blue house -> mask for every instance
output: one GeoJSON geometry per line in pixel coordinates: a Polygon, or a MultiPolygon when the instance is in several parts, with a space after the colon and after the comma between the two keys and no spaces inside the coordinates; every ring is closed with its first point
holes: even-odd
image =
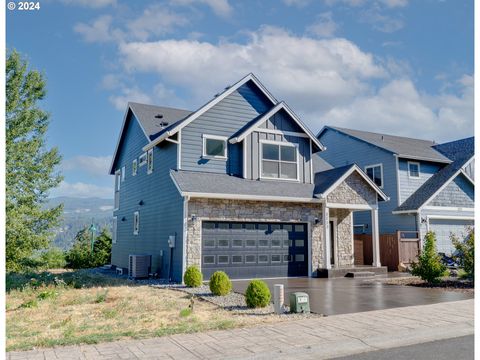
{"type": "MultiPolygon", "coordinates": [[[[474,225],[474,137],[442,144],[429,141],[329,126],[325,126],[316,137],[328,148],[318,155],[334,166],[343,166],[356,163],[389,197],[390,201],[379,204],[379,230],[381,234],[394,234],[398,231],[415,233],[422,239],[428,230],[435,231],[437,238],[437,248],[439,252],[451,253],[453,249],[450,234],[462,238],[467,232],[467,227],[474,225]]],[[[356,213],[354,219],[355,231],[359,233],[371,233],[371,222],[368,214],[356,213]]]]}
{"type": "Polygon", "coordinates": [[[324,146],[285,103],[277,101],[252,73],[218,94],[195,112],[129,102],[109,172],[115,176],[115,199],[112,265],[122,269],[129,268],[129,255],[144,254],[151,256],[151,272],[179,282],[187,266],[197,265],[206,277],[217,270],[224,270],[233,278],[331,275],[333,270],[353,266],[353,211],[368,211],[374,223],[373,269],[380,269],[378,238],[378,201],[387,200],[387,195],[355,164],[342,165],[334,168],[315,154],[324,150],[324,146]]]}

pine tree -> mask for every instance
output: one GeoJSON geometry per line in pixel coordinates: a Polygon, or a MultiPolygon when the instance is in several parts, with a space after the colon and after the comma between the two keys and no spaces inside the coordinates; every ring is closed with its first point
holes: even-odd
{"type": "Polygon", "coordinates": [[[6,265],[7,271],[19,271],[35,250],[47,248],[52,238],[52,229],[58,225],[62,211],[62,206],[46,209],[45,205],[49,191],[60,183],[62,178],[56,169],[61,160],[57,148],[47,149],[45,136],[49,125],[49,114],[38,107],[38,102],[45,97],[45,81],[43,75],[35,70],[28,70],[28,64],[17,51],[12,51],[7,55],[6,66],[6,265]]]}
{"type": "Polygon", "coordinates": [[[440,277],[444,274],[446,270],[446,266],[442,264],[441,259],[437,252],[436,247],[436,241],[435,234],[431,231],[426,234],[424,241],[424,245],[422,253],[418,257],[418,262],[414,262],[412,265],[412,269],[411,273],[416,276],[418,276],[429,283],[434,283],[438,282],[440,277]]]}

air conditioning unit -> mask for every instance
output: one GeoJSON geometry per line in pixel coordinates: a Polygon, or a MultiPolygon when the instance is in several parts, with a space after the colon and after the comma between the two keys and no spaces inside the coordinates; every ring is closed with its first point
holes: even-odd
{"type": "Polygon", "coordinates": [[[141,255],[130,254],[129,257],[129,269],[128,276],[135,279],[142,278],[148,278],[150,272],[152,260],[152,256],[143,254],[141,255]]]}

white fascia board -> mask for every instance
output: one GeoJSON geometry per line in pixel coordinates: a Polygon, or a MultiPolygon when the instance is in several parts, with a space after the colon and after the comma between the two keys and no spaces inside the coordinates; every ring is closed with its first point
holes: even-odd
{"type": "Polygon", "coordinates": [[[443,211],[447,211],[466,212],[474,212],[474,208],[460,207],[455,207],[437,206],[425,206],[421,209],[424,210],[443,211]]]}
{"type": "Polygon", "coordinates": [[[215,97],[190,115],[187,119],[177,126],[166,132],[146,146],[142,149],[145,151],[161,142],[166,138],[174,134],[189,124],[225,98],[231,94],[243,85],[249,81],[255,82],[255,84],[274,105],[278,102],[272,95],[260,82],[252,73],[250,73],[219,95],[215,97]]]}
{"type": "Polygon", "coordinates": [[[447,159],[443,160],[439,159],[435,159],[426,157],[410,155],[401,154],[397,154],[399,158],[406,159],[429,161],[430,162],[443,163],[447,164],[452,163],[452,161],[447,159]]]}
{"type": "Polygon", "coordinates": [[[325,148],[309,129],[303,123],[294,112],[290,109],[286,103],[282,101],[275,106],[269,111],[265,114],[259,119],[249,128],[239,136],[231,139],[228,141],[233,144],[241,141],[252,132],[258,129],[261,124],[276,113],[282,109],[286,111],[288,114],[314,143],[319,147],[322,152],[325,148]]]}
{"type": "Polygon", "coordinates": [[[330,208],[344,209],[361,210],[371,210],[378,209],[378,205],[360,204],[352,204],[338,203],[334,203],[326,202],[326,206],[330,208]]]}
{"type": "Polygon", "coordinates": [[[135,118],[143,132],[148,142],[150,143],[150,140],[146,132],[138,118],[135,114],[133,110],[130,106],[130,103],[128,103],[126,111],[124,115],[124,116],[120,133],[117,142],[110,166],[109,175],[114,171],[113,167],[119,147],[121,139],[122,138],[125,127],[129,112],[131,110],[133,115],[135,115],[135,118]]]}
{"type": "Polygon", "coordinates": [[[332,191],[355,171],[368,183],[369,183],[372,188],[381,196],[384,201],[388,201],[390,198],[384,194],[382,190],[355,164],[353,164],[353,166],[340,178],[328,189],[322,194],[322,198],[326,198],[332,191]]]}
{"type": "Polygon", "coordinates": [[[392,211],[392,214],[396,215],[399,214],[415,214],[419,212],[418,210],[402,210],[398,211],[392,211]]]}
{"type": "Polygon", "coordinates": [[[320,199],[314,198],[298,198],[294,197],[274,196],[256,196],[244,194],[233,194],[211,193],[187,192],[182,192],[182,196],[188,196],[192,198],[204,198],[217,199],[240,200],[262,201],[283,202],[289,202],[312,203],[320,203],[324,202],[320,199]]]}
{"type": "Polygon", "coordinates": [[[427,218],[428,220],[433,219],[442,219],[461,220],[473,220],[476,218],[472,215],[473,216],[467,216],[449,215],[427,215],[427,218]]]}

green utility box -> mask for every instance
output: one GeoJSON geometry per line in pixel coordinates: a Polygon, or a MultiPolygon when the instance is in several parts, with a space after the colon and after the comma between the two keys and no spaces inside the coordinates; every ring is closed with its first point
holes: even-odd
{"type": "Polygon", "coordinates": [[[294,292],[296,293],[292,293],[289,295],[290,305],[290,311],[294,313],[310,313],[309,296],[307,293],[301,292],[294,292]]]}

